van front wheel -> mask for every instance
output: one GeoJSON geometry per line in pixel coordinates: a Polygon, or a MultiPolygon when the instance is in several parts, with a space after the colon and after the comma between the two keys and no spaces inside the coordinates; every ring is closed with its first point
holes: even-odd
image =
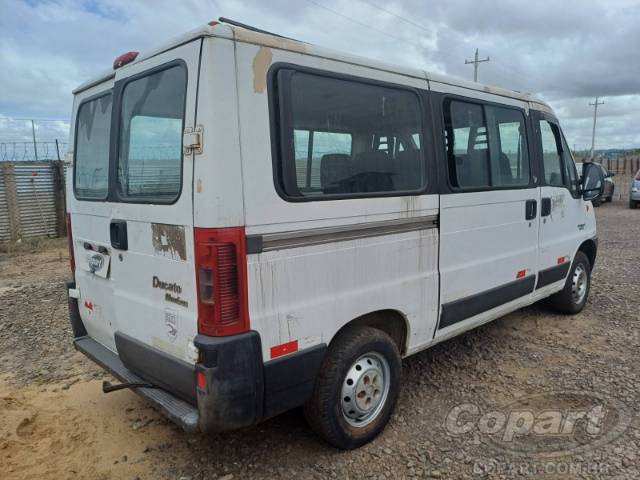
{"type": "Polygon", "coordinates": [[[550,306],[560,313],[569,314],[575,314],[580,312],[584,307],[586,303],[590,289],[591,277],[591,268],[589,260],[583,252],[578,251],[576,255],[563,289],[549,298],[550,306]]]}
{"type": "Polygon", "coordinates": [[[331,343],[316,382],[312,397],[305,405],[304,410],[306,419],[311,427],[318,435],[337,448],[346,449],[356,448],[375,438],[386,426],[395,406],[399,390],[401,371],[401,359],[397,346],[389,336],[380,330],[370,327],[356,327],[345,330],[331,343]]]}

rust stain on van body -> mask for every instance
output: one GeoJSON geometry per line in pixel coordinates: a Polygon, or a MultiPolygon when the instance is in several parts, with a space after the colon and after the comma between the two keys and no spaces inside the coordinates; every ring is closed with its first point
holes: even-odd
{"type": "Polygon", "coordinates": [[[241,28],[234,28],[234,35],[236,40],[242,42],[268,47],[300,53],[305,53],[307,50],[307,44],[293,39],[257,32],[241,28]]]}
{"type": "Polygon", "coordinates": [[[271,49],[265,46],[261,46],[254,58],[252,63],[254,78],[254,92],[259,93],[263,93],[266,88],[267,78],[267,71],[272,61],[273,55],[271,49]]]}
{"type": "Polygon", "coordinates": [[[160,255],[174,259],[186,260],[186,250],[185,231],[183,226],[151,223],[152,233],[152,242],[155,253],[160,255]]]}

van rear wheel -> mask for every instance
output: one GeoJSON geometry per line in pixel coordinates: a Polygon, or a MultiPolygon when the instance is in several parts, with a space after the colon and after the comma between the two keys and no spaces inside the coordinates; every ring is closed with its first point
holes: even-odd
{"type": "Polygon", "coordinates": [[[569,314],[575,314],[580,312],[585,307],[590,289],[591,279],[591,267],[588,257],[582,252],[578,250],[563,289],[549,298],[549,302],[552,308],[560,313],[569,314]]]}
{"type": "Polygon", "coordinates": [[[305,405],[304,410],[307,421],[315,433],[337,448],[346,449],[356,448],[372,440],[384,429],[394,409],[399,391],[401,372],[401,359],[396,343],[385,333],[373,327],[354,327],[344,331],[331,343],[316,382],[312,397],[305,405]]]}

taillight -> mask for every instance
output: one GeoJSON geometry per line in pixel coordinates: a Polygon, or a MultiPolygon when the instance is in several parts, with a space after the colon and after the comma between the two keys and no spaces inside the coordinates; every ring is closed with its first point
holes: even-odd
{"type": "Polygon", "coordinates": [[[71,217],[70,213],[66,213],[66,223],[67,237],[69,253],[69,259],[72,277],[75,281],[75,261],[73,241],[72,228],[71,221],[71,217]]]}
{"type": "Polygon", "coordinates": [[[244,227],[214,229],[194,228],[196,274],[198,293],[198,333],[210,336],[226,336],[248,331],[249,327],[247,296],[247,278],[246,243],[244,227]]]}

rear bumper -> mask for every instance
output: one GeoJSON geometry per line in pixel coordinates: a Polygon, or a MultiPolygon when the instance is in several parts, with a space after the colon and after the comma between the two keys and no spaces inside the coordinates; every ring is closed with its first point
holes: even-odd
{"type": "MultiPolygon", "coordinates": [[[[188,432],[199,432],[199,414],[197,408],[162,389],[148,388],[137,388],[133,391],[146,400],[167,417],[188,432]]],[[[75,348],[106,370],[119,380],[123,382],[144,382],[145,380],[134,374],[124,366],[118,355],[91,338],[87,336],[74,339],[75,348]]]]}
{"type": "MultiPolygon", "coordinates": [[[[249,426],[303,404],[311,395],[320,366],[326,352],[326,345],[322,344],[264,363],[259,333],[252,331],[228,337],[208,337],[199,335],[193,340],[200,352],[200,361],[193,366],[119,332],[115,333],[117,354],[88,336],[79,314],[77,299],[69,298],[70,319],[74,335],[74,347],[123,382],[150,383],[159,388],[138,388],[132,389],[168,418],[188,432],[217,432],[249,426]],[[206,380],[206,385],[196,386],[196,374],[201,372],[206,380]]],[[[68,284],[68,288],[75,288],[74,284],[68,284]]]]}

